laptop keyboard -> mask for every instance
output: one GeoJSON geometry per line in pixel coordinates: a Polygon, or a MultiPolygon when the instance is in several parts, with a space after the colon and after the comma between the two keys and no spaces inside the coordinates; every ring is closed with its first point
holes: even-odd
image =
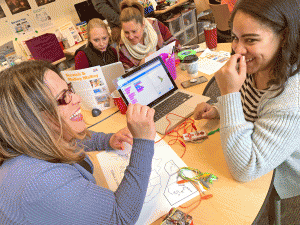
{"type": "Polygon", "coordinates": [[[154,120],[154,122],[158,121],[159,119],[165,116],[170,112],[185,102],[192,97],[194,96],[180,92],[177,92],[166,100],[158,105],[159,106],[154,107],[155,111],[154,120]]]}

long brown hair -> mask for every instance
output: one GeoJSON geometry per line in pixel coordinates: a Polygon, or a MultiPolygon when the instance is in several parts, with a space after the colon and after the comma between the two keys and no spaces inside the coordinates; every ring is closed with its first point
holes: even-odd
{"type": "Polygon", "coordinates": [[[77,134],[71,129],[60,115],[56,101],[49,89],[44,82],[44,74],[49,70],[54,71],[63,79],[59,72],[50,63],[41,61],[26,61],[5,70],[0,73],[0,115],[0,165],[6,160],[22,155],[26,155],[51,162],[72,163],[81,161],[85,156],[84,151],[77,146],[74,142],[70,143],[65,137],[68,135],[77,139],[83,139],[87,133],[77,134]]]}
{"type": "Polygon", "coordinates": [[[143,24],[144,16],[144,9],[141,3],[140,3],[136,0],[123,0],[120,4],[121,13],[120,16],[120,22],[128,22],[134,20],[138,23],[143,24]]]}
{"type": "Polygon", "coordinates": [[[284,85],[288,78],[300,72],[300,58],[299,54],[300,48],[300,4],[299,0],[290,0],[286,1],[280,0],[239,0],[236,4],[231,16],[230,22],[231,26],[234,18],[237,12],[241,11],[251,16],[268,27],[277,35],[283,35],[284,40],[276,58],[276,61],[272,69],[273,73],[273,78],[269,81],[268,85],[277,84],[279,92],[276,96],[280,94],[284,89],[284,85]]]}

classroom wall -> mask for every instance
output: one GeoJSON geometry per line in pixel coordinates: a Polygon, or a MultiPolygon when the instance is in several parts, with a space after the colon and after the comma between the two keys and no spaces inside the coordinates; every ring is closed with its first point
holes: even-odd
{"type": "Polygon", "coordinates": [[[0,45],[1,45],[9,41],[14,40],[14,46],[18,54],[22,54],[20,49],[18,45],[15,41],[15,37],[14,37],[11,25],[11,21],[14,20],[20,19],[25,16],[29,17],[32,23],[32,25],[38,33],[36,33],[36,36],[46,33],[54,33],[56,28],[62,25],[67,22],[72,21],[74,25],[80,21],[74,6],[74,4],[85,1],[83,0],[56,0],[53,2],[46,4],[42,6],[38,7],[35,0],[27,0],[31,7],[31,9],[12,15],[5,1],[4,0],[0,0],[0,4],[6,16],[6,17],[0,19],[0,45]],[[45,8],[52,19],[55,28],[49,29],[50,30],[41,31],[40,27],[35,21],[32,10],[37,9],[42,7],[46,7],[45,8]]]}

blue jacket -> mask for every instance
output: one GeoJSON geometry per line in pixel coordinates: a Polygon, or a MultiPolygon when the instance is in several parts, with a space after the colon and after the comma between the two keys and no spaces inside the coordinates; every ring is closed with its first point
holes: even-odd
{"type": "MultiPolygon", "coordinates": [[[[154,141],[139,139],[134,139],[130,162],[125,172],[124,177],[119,187],[115,193],[109,190],[96,185],[94,177],[86,170],[77,163],[73,165],[61,163],[52,163],[34,158],[24,155],[5,161],[0,168],[0,224],[48,224],[71,225],[81,224],[133,224],[137,221],[142,207],[146,192],[151,171],[151,164],[154,151],[154,141]]],[[[112,149],[109,145],[109,140],[112,134],[96,133],[92,133],[92,138],[84,142],[85,151],[96,151],[104,149],[112,149]]],[[[91,165],[91,161],[86,157],[86,161],[91,165]]]]}

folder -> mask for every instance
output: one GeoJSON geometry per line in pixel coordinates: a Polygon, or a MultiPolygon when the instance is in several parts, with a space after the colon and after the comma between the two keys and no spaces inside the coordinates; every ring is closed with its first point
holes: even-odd
{"type": "Polygon", "coordinates": [[[31,39],[26,41],[25,42],[34,59],[37,60],[43,60],[51,62],[54,62],[60,59],[65,57],[64,53],[55,35],[56,34],[54,34],[47,33],[40,36],[31,39]]]}

